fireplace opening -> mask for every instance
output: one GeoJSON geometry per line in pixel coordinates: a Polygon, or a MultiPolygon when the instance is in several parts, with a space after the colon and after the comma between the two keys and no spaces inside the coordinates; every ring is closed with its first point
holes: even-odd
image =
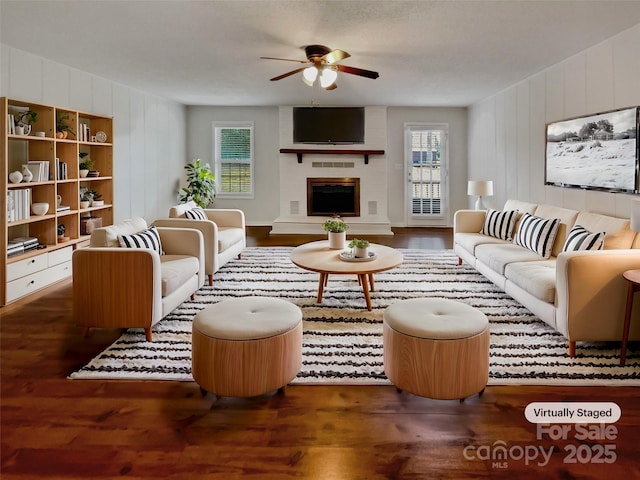
{"type": "Polygon", "coordinates": [[[360,178],[307,178],[307,216],[328,216],[337,215],[346,217],[351,216],[355,217],[360,216],[360,178]]]}

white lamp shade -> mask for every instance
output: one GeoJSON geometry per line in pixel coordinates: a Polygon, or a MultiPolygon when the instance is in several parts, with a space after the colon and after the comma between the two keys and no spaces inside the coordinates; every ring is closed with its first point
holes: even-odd
{"type": "Polygon", "coordinates": [[[322,88],[326,88],[332,85],[336,81],[337,77],[337,72],[331,68],[325,66],[322,70],[320,74],[320,84],[322,88]]]}
{"type": "Polygon", "coordinates": [[[635,199],[631,201],[630,228],[636,232],[640,232],[640,199],[635,199]]]}
{"type": "Polygon", "coordinates": [[[479,181],[468,181],[468,195],[483,196],[493,196],[493,181],[487,181],[481,180],[479,181]]]}
{"type": "Polygon", "coordinates": [[[309,86],[313,86],[318,74],[318,70],[314,65],[303,70],[303,82],[309,86]]]}

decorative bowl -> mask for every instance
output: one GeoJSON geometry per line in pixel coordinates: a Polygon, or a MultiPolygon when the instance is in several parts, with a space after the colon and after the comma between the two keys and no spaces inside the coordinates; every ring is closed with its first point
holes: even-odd
{"type": "Polygon", "coordinates": [[[33,214],[37,216],[41,216],[46,214],[49,208],[49,203],[45,202],[42,202],[38,203],[33,203],[31,207],[33,214]]]}

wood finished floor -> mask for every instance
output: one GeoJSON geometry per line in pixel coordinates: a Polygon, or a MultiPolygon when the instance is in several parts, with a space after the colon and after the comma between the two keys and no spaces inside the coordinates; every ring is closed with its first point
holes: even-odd
{"type": "MultiPolygon", "coordinates": [[[[393,386],[289,386],[284,394],[248,399],[221,399],[215,405],[210,397],[202,398],[195,382],[73,381],[65,378],[117,338],[118,330],[94,331],[89,339],[82,338],[80,329],[71,323],[71,282],[66,282],[36,298],[1,309],[1,479],[153,478],[186,479],[375,479],[553,478],[566,479],[640,478],[640,401],[639,388],[489,386],[482,397],[474,396],[464,401],[438,401],[397,393],[393,386]],[[535,401],[615,401],[622,410],[622,419],[615,425],[617,437],[611,440],[576,440],[573,429],[566,440],[537,439],[536,428],[524,418],[525,405],[535,401]],[[612,444],[617,458],[614,463],[565,463],[571,448],[579,447],[584,455],[597,456],[598,445],[612,444]],[[542,456],[528,462],[518,453],[554,447],[549,464],[542,464],[542,456]],[[486,454],[497,453],[500,442],[505,442],[510,452],[506,460],[483,459],[486,454]]],[[[368,237],[375,242],[403,248],[451,248],[450,229],[399,229],[394,237],[368,237]]],[[[249,246],[294,245],[321,238],[310,236],[268,236],[268,228],[249,228],[249,246]]]]}

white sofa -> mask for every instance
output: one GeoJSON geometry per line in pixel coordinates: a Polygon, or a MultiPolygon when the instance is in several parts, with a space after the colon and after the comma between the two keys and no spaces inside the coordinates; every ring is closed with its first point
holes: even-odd
{"type": "Polygon", "coordinates": [[[209,285],[213,285],[213,274],[234,257],[241,258],[241,253],[246,247],[246,229],[244,212],[237,209],[203,209],[206,215],[207,220],[193,220],[185,217],[185,211],[198,207],[194,201],[189,202],[171,207],[169,213],[170,218],[158,219],[152,224],[161,227],[173,227],[198,229],[204,236],[205,273],[208,277],[209,285]]]}
{"type": "MultiPolygon", "coordinates": [[[[621,274],[628,269],[640,269],[640,236],[630,229],[629,220],[583,211],[579,211],[543,204],[536,204],[509,199],[503,207],[503,211],[518,210],[518,222],[524,212],[543,218],[560,218],[560,224],[550,258],[545,259],[536,253],[512,242],[481,234],[486,214],[484,210],[459,210],[454,215],[454,249],[460,260],[470,264],[491,281],[568,339],[570,356],[575,356],[576,341],[621,341],[628,285],[621,274]],[[592,232],[606,232],[603,250],[562,252],[567,235],[574,225],[580,225],[592,232]]],[[[640,322],[632,320],[630,339],[640,340],[640,322]]],[[[640,299],[636,298],[633,312],[636,317],[640,311],[640,299]]]]}
{"type": "Polygon", "coordinates": [[[148,342],[152,340],[151,327],[195,293],[205,282],[203,239],[200,231],[192,229],[158,228],[163,254],[145,248],[124,248],[120,246],[118,236],[136,234],[147,230],[145,219],[135,218],[113,225],[95,229],[92,233],[89,247],[75,250],[72,257],[73,273],[73,309],[76,323],[84,327],[85,337],[91,327],[108,328],[144,328],[148,342]]]}

